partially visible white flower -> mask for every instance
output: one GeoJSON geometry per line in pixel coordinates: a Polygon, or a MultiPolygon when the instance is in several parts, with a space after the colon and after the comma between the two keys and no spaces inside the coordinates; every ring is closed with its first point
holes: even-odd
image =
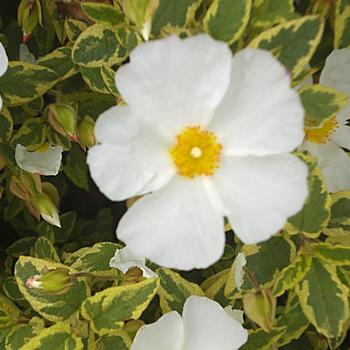
{"type": "MultiPolygon", "coordinates": [[[[325,178],[329,192],[333,192],[350,189],[350,158],[342,148],[350,150],[350,127],[346,124],[350,117],[350,102],[346,107],[335,116],[326,121],[321,128],[312,129],[306,130],[306,138],[301,148],[308,151],[318,159],[318,164],[325,178]]],[[[340,50],[336,49],[327,57],[325,66],[320,77],[320,83],[334,88],[350,96],[350,48],[345,48],[340,50]]]]}
{"type": "Polygon", "coordinates": [[[17,143],[15,151],[15,157],[17,164],[20,168],[33,174],[37,173],[41,175],[50,176],[54,176],[58,174],[61,164],[63,148],[60,146],[50,146],[45,150],[39,150],[32,152],[27,150],[27,148],[17,143]]]}
{"type": "Polygon", "coordinates": [[[164,315],[155,323],[141,327],[137,333],[130,350],[234,350],[239,349],[247,340],[248,334],[247,330],[221,307],[217,302],[205,297],[191,296],[185,301],[182,317],[175,311],[170,312],[164,315]]]}
{"type": "MultiPolygon", "coordinates": [[[[5,73],[8,67],[8,58],[6,54],[6,52],[3,46],[0,41],[0,78],[5,73]]],[[[2,99],[0,94],[0,111],[2,108],[2,99]]]]}
{"type": "Polygon", "coordinates": [[[237,289],[240,290],[242,285],[244,281],[244,272],[243,268],[246,264],[246,261],[244,253],[240,252],[236,257],[233,264],[234,264],[234,274],[235,284],[237,289]]]}
{"type": "Polygon", "coordinates": [[[89,150],[87,160],[92,177],[103,193],[112,200],[122,200],[144,194],[126,213],[118,224],[117,235],[135,253],[160,265],[185,270],[208,267],[221,257],[225,247],[224,217],[228,218],[233,231],[244,243],[251,244],[266,240],[283,228],[287,218],[301,209],[307,196],[307,166],[291,153],[304,139],[304,112],[299,96],[290,86],[290,78],[282,64],[267,50],[245,48],[233,56],[227,45],[203,34],[181,40],[174,36],[141,44],[130,53],[130,62],[117,70],[116,85],[128,106],[114,106],[99,117],[95,126],[96,140],[100,143],[89,150]]]}
{"type": "Polygon", "coordinates": [[[134,255],[128,247],[124,247],[124,248],[116,250],[115,255],[110,260],[109,265],[111,268],[115,268],[119,270],[125,274],[129,269],[133,267],[137,267],[143,271],[143,277],[150,278],[157,277],[157,274],[147,267],[145,263],[146,263],[144,258],[141,258],[134,255]]]}
{"type": "Polygon", "coordinates": [[[30,63],[35,64],[37,60],[36,59],[34,55],[30,52],[28,47],[25,43],[21,43],[20,45],[19,52],[19,60],[21,61],[30,63]]]}
{"type": "Polygon", "coordinates": [[[244,322],[244,317],[243,319],[244,312],[243,310],[235,309],[231,308],[233,307],[229,305],[224,308],[224,309],[227,314],[235,320],[241,324],[245,323],[244,322]]]}

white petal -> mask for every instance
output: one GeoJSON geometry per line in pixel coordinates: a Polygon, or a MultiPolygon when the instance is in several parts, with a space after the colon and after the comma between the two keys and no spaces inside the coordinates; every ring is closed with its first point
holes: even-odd
{"type": "Polygon", "coordinates": [[[184,307],[183,316],[185,339],[183,350],[212,350],[216,349],[225,350],[236,350],[247,341],[248,333],[242,326],[242,325],[226,313],[224,309],[216,302],[205,297],[191,296],[186,301],[184,307]]]}
{"type": "Polygon", "coordinates": [[[243,268],[246,264],[246,261],[244,253],[240,252],[236,257],[233,264],[234,264],[234,270],[235,276],[234,276],[236,288],[237,288],[239,291],[244,281],[244,272],[243,268]]]}
{"type": "Polygon", "coordinates": [[[286,69],[269,52],[259,49],[248,48],[241,51],[233,57],[231,79],[231,84],[222,103],[218,106],[211,124],[209,128],[216,132],[223,147],[223,153],[233,155],[264,155],[288,152],[294,149],[302,142],[304,135],[304,125],[303,121],[304,111],[298,94],[290,86],[290,78],[286,69]]]}
{"type": "Polygon", "coordinates": [[[183,340],[183,322],[180,316],[177,312],[173,311],[162,316],[157,322],[141,327],[137,333],[130,350],[182,350],[183,340]]]}
{"type": "MultiPolygon", "coordinates": [[[[172,177],[175,173],[175,169],[168,154],[168,150],[165,144],[148,129],[141,132],[131,141],[123,146],[108,144],[103,144],[94,146],[88,151],[87,162],[89,166],[91,175],[101,192],[105,194],[109,199],[118,201],[153,191],[165,185],[172,177]]],[[[106,138],[110,137],[105,134],[106,138]]]]}
{"type": "Polygon", "coordinates": [[[5,73],[8,67],[8,58],[6,54],[6,52],[3,46],[0,41],[0,77],[5,73]]]}
{"type": "Polygon", "coordinates": [[[223,157],[221,166],[213,177],[213,181],[226,206],[230,211],[228,216],[231,226],[236,234],[244,243],[252,244],[266,240],[279,231],[284,225],[288,217],[296,213],[302,208],[308,192],[307,181],[308,171],[306,165],[295,156],[288,154],[260,157],[223,157]]]}
{"type": "Polygon", "coordinates": [[[61,225],[59,216],[57,212],[53,212],[52,215],[44,214],[46,213],[41,213],[41,217],[47,222],[57,227],[61,228],[61,225]]]}
{"type": "Polygon", "coordinates": [[[327,57],[325,65],[321,73],[320,79],[320,83],[324,84],[339,90],[346,93],[350,95],[350,73],[349,75],[350,67],[350,48],[345,48],[343,49],[337,49],[333,50],[331,54],[327,57]]]}
{"type": "Polygon", "coordinates": [[[116,76],[116,84],[123,97],[133,111],[148,120],[166,136],[172,138],[187,125],[205,125],[210,118],[213,111],[224,95],[229,84],[231,64],[231,53],[226,44],[215,40],[203,34],[182,40],[174,36],[141,44],[130,54],[130,63],[125,65],[118,70],[116,76]]]}
{"type": "Polygon", "coordinates": [[[183,270],[189,270],[195,268],[205,268],[212,264],[220,258],[224,249],[224,224],[222,216],[214,211],[200,180],[191,180],[175,177],[170,183],[156,192],[137,201],[127,212],[121,220],[117,229],[117,237],[125,242],[135,254],[143,256],[160,265],[183,270]]]}
{"type": "Polygon", "coordinates": [[[136,267],[140,268],[143,272],[143,277],[150,278],[157,277],[157,274],[155,273],[145,265],[145,259],[137,256],[127,247],[121,249],[117,249],[114,256],[110,260],[109,265],[111,268],[115,268],[119,270],[125,274],[131,267],[136,267]]]}
{"type": "Polygon", "coordinates": [[[337,145],[331,142],[324,144],[315,144],[308,142],[304,142],[303,148],[308,151],[317,158],[319,166],[326,181],[329,192],[334,192],[342,190],[350,190],[350,157],[337,145]]]}
{"type": "Polygon", "coordinates": [[[330,140],[334,143],[335,143],[341,147],[345,148],[350,150],[350,128],[348,125],[344,124],[342,126],[341,124],[337,130],[336,130],[334,134],[331,135],[330,140]]]}
{"type": "Polygon", "coordinates": [[[15,157],[17,164],[20,168],[33,174],[37,173],[41,175],[50,176],[54,176],[58,174],[60,168],[62,157],[63,148],[60,146],[49,146],[46,151],[37,151],[33,152],[27,151],[26,147],[25,147],[17,143],[15,151],[15,157]]]}

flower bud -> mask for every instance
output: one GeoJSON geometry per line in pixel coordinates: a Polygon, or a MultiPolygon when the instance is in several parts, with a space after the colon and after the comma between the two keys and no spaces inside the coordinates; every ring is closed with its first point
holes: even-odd
{"type": "Polygon", "coordinates": [[[42,20],[41,5],[39,0],[22,0],[18,8],[18,14],[17,12],[19,26],[22,28],[23,34],[23,42],[28,42],[30,36],[38,24],[38,23],[42,24],[42,20]]]}
{"type": "Polygon", "coordinates": [[[78,136],[80,143],[81,141],[82,146],[89,148],[95,145],[96,142],[94,132],[94,121],[91,117],[87,116],[85,116],[83,120],[78,124],[78,136]]]}
{"type": "Polygon", "coordinates": [[[159,0],[123,0],[122,5],[124,11],[126,15],[131,21],[137,25],[143,38],[147,41],[149,37],[151,31],[152,21],[154,14],[159,4],[159,0]]]}
{"type": "Polygon", "coordinates": [[[41,193],[42,192],[41,187],[41,179],[39,174],[33,174],[26,171],[22,171],[20,177],[21,182],[27,190],[31,195],[37,195],[41,193]]]}
{"type": "Polygon", "coordinates": [[[12,194],[13,194],[17,197],[23,200],[29,200],[30,198],[30,194],[29,192],[18,177],[14,176],[12,176],[9,183],[9,188],[12,194]]]}
{"type": "Polygon", "coordinates": [[[58,211],[56,207],[51,199],[46,193],[42,193],[34,198],[33,202],[38,209],[39,209],[41,217],[46,221],[55,226],[60,227],[61,227],[60,222],[58,211]]]}
{"type": "Polygon", "coordinates": [[[48,106],[48,119],[50,124],[56,131],[64,136],[69,137],[72,141],[77,141],[76,129],[77,119],[77,114],[75,109],[71,105],[60,103],[55,103],[57,104],[52,104],[48,106]]]}
{"type": "Polygon", "coordinates": [[[255,293],[256,292],[252,292],[248,293],[244,296],[243,301],[244,310],[249,319],[250,319],[261,327],[265,331],[269,333],[272,329],[275,317],[276,299],[269,290],[263,289],[255,293]]]}
{"type": "Polygon", "coordinates": [[[29,288],[39,289],[45,292],[58,293],[63,292],[69,288],[72,284],[72,277],[71,277],[68,269],[64,268],[56,268],[56,269],[45,272],[39,275],[35,275],[27,279],[26,286],[29,288]]]}
{"type": "Polygon", "coordinates": [[[315,332],[309,331],[307,332],[306,333],[308,338],[314,349],[321,350],[325,350],[329,349],[328,345],[327,338],[322,335],[315,332]]]}

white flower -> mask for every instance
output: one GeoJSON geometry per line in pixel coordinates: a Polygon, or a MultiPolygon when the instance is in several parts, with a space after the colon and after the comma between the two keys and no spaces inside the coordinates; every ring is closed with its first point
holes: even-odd
{"type": "Polygon", "coordinates": [[[41,175],[52,176],[57,175],[59,171],[61,163],[62,157],[63,148],[60,146],[48,146],[48,148],[44,150],[39,150],[32,152],[27,150],[27,148],[17,143],[15,151],[15,157],[17,164],[20,168],[33,174],[37,173],[41,175]]]}
{"type": "Polygon", "coordinates": [[[119,270],[125,274],[131,267],[136,267],[140,268],[143,272],[143,276],[147,278],[152,278],[157,277],[157,274],[155,273],[145,265],[145,259],[135,256],[127,246],[121,249],[117,249],[114,256],[110,260],[109,265],[111,268],[115,268],[119,270]]]}
{"type": "Polygon", "coordinates": [[[243,314],[244,316],[244,314],[243,310],[233,309],[232,306],[229,305],[224,308],[224,309],[227,314],[242,325],[243,325],[244,321],[243,314]]]}
{"type": "Polygon", "coordinates": [[[117,236],[127,244],[134,253],[161,265],[179,269],[205,268],[219,259],[224,250],[225,239],[223,216],[228,217],[232,228],[241,240],[251,244],[268,239],[282,228],[287,218],[300,210],[307,195],[307,169],[305,164],[289,152],[296,148],[303,140],[303,110],[298,94],[290,88],[289,76],[283,66],[267,51],[256,49],[244,49],[232,58],[228,46],[203,34],[182,40],[174,36],[142,44],[132,51],[129,63],[120,68],[116,75],[116,85],[129,106],[115,106],[102,114],[96,122],[95,135],[100,144],[90,149],[87,160],[92,177],[104,194],[112,200],[120,200],[153,192],[137,201],[127,212],[118,225],[117,236]]]}
{"type": "MultiPolygon", "coordinates": [[[[348,119],[350,119],[350,102],[340,113],[325,122],[321,128],[311,130],[306,132],[306,139],[303,144],[301,149],[308,151],[318,159],[318,164],[325,178],[329,191],[333,192],[350,189],[350,158],[342,148],[350,149],[350,127],[346,124],[348,119]]],[[[320,83],[331,87],[350,95],[350,48],[346,48],[339,50],[334,50],[328,57],[324,68],[320,77],[320,83]]]]}
{"type": "MultiPolygon", "coordinates": [[[[6,54],[6,52],[3,46],[0,41],[0,78],[5,73],[8,67],[8,58],[6,54]]],[[[0,94],[0,111],[2,108],[2,99],[0,94]]]]}
{"type": "Polygon", "coordinates": [[[164,315],[155,323],[141,327],[134,340],[131,350],[236,350],[247,341],[248,336],[248,332],[216,302],[205,297],[192,296],[187,299],[185,303],[182,318],[175,310],[164,315]]]}

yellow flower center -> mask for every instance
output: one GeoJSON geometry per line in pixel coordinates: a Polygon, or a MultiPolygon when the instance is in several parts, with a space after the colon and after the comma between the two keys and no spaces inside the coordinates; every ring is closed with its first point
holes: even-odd
{"type": "Polygon", "coordinates": [[[305,128],[305,131],[306,139],[310,142],[318,144],[323,144],[327,142],[332,134],[334,133],[339,126],[339,124],[336,118],[336,116],[334,116],[327,120],[321,127],[317,128],[305,128]]]}
{"type": "Polygon", "coordinates": [[[177,137],[177,142],[170,150],[170,154],[177,168],[180,175],[191,178],[202,175],[208,176],[213,175],[216,169],[218,168],[222,146],[217,140],[217,138],[215,134],[198,126],[194,126],[185,128],[177,137]]]}

